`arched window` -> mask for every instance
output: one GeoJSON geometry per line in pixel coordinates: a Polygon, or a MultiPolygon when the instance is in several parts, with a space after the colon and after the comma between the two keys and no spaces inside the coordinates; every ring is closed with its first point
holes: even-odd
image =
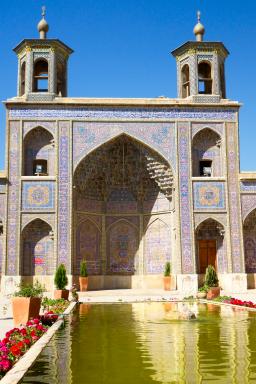
{"type": "Polygon", "coordinates": [[[223,168],[221,152],[221,137],[214,131],[209,128],[205,128],[197,133],[193,138],[192,147],[192,155],[193,171],[192,173],[194,177],[202,176],[203,177],[207,177],[216,176],[214,177],[222,176],[223,172],[223,168]]]}
{"type": "Polygon", "coordinates": [[[43,59],[37,60],[34,65],[34,80],[33,91],[36,92],[48,92],[48,63],[46,60],[43,59]]]}
{"type": "Polygon", "coordinates": [[[20,94],[21,96],[25,94],[25,77],[26,67],[26,63],[25,60],[21,66],[21,70],[20,77],[21,81],[20,86],[21,84],[20,90],[20,94]]]}
{"type": "Polygon", "coordinates": [[[209,63],[205,62],[201,62],[198,66],[198,93],[201,94],[212,94],[212,81],[211,70],[211,66],[209,63]]]}
{"type": "Polygon", "coordinates": [[[221,90],[221,96],[222,98],[226,98],[225,80],[224,64],[225,63],[221,63],[220,66],[220,74],[221,90]]]}
{"type": "Polygon", "coordinates": [[[185,64],[182,68],[181,72],[182,84],[182,98],[185,98],[189,96],[190,94],[190,89],[189,72],[189,68],[188,64],[185,64]]]}
{"type": "Polygon", "coordinates": [[[54,175],[54,139],[52,135],[45,129],[41,127],[37,127],[28,133],[24,141],[24,175],[27,176],[54,175]]]}

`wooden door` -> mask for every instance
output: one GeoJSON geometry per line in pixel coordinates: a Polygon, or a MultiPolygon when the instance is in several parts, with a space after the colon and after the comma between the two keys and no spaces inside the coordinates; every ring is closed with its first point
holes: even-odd
{"type": "Polygon", "coordinates": [[[217,272],[217,263],[216,240],[200,240],[198,241],[199,251],[199,272],[200,274],[204,274],[206,269],[208,265],[210,265],[214,266],[214,267],[217,272]]]}

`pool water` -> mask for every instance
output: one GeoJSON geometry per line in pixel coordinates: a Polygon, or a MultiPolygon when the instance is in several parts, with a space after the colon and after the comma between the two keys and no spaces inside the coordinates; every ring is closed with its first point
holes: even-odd
{"type": "Polygon", "coordinates": [[[81,304],[66,322],[65,328],[59,330],[24,378],[22,383],[101,384],[200,383],[251,383],[256,382],[256,313],[241,309],[234,309],[228,306],[208,304],[161,303],[106,304],[81,304]],[[180,314],[184,309],[184,305],[197,314],[197,318],[193,320],[180,320],[180,314]]]}

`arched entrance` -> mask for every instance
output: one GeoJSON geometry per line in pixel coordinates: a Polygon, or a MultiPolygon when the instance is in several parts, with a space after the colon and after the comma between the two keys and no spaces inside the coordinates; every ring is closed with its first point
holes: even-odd
{"type": "Polygon", "coordinates": [[[23,230],[22,234],[21,271],[21,275],[25,276],[44,275],[49,275],[53,273],[55,269],[54,265],[53,254],[54,254],[53,249],[53,234],[52,229],[49,224],[44,221],[40,219],[35,219],[26,226],[23,230]]]}
{"type": "Polygon", "coordinates": [[[225,264],[224,239],[225,231],[223,225],[213,219],[210,218],[200,223],[196,230],[196,243],[198,274],[204,274],[206,269],[209,264],[215,267],[216,271],[220,272],[224,272],[225,268],[225,264]]]}
{"type": "Polygon", "coordinates": [[[174,208],[173,197],[173,174],[168,162],[155,151],[129,136],[123,134],[102,145],[89,154],[80,162],[75,171],[74,176],[73,210],[74,214],[74,250],[73,259],[74,273],[79,274],[79,265],[83,257],[87,260],[90,275],[126,276],[162,273],[166,260],[171,261],[172,247],[171,229],[173,221],[174,208]],[[158,253],[165,257],[157,257],[149,246],[158,247],[158,253]],[[91,222],[89,230],[82,224],[91,222]],[[158,220],[151,228],[150,224],[154,220],[158,220]]]}
{"type": "Polygon", "coordinates": [[[253,210],[253,211],[249,213],[249,215],[245,218],[243,226],[244,245],[245,263],[245,269],[246,273],[256,273],[256,209],[253,210]]]}

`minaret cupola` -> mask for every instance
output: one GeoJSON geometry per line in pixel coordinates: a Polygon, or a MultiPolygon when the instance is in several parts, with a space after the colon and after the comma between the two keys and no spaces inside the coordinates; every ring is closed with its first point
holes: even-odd
{"type": "Polygon", "coordinates": [[[226,97],[224,68],[225,60],[229,53],[222,42],[212,42],[204,41],[205,28],[201,22],[201,16],[198,10],[197,17],[197,23],[193,30],[196,40],[187,42],[172,52],[172,55],[176,58],[178,79],[178,98],[189,98],[192,102],[215,103],[226,97]]]}
{"type": "Polygon", "coordinates": [[[47,38],[47,33],[49,30],[49,26],[45,18],[45,7],[42,7],[42,18],[38,24],[37,28],[39,33],[39,39],[24,39],[14,50],[18,57],[18,97],[22,97],[26,100],[31,101],[50,101],[57,97],[67,97],[67,67],[69,55],[74,51],[58,39],[51,39],[47,38]]]}

